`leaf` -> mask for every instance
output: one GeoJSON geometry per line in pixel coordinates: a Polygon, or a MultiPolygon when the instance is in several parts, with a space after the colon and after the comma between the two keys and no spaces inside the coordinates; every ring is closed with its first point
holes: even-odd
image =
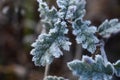
{"type": "Polygon", "coordinates": [[[56,1],[58,6],[60,9],[57,14],[58,14],[59,18],[64,19],[65,19],[67,12],[68,7],[69,5],[69,1],[71,0],[58,0],[56,1]]]}
{"type": "Polygon", "coordinates": [[[111,63],[110,62],[106,63],[105,64],[103,58],[99,55],[98,54],[95,58],[95,60],[91,59],[93,58],[87,56],[83,56],[82,61],[78,60],[74,60],[70,62],[68,62],[68,66],[69,68],[73,73],[75,75],[80,77],[80,80],[111,80],[112,76],[114,72],[114,69],[111,63]]]}
{"type": "Polygon", "coordinates": [[[118,60],[114,65],[113,63],[115,70],[115,72],[116,76],[120,77],[120,60],[118,60]]]}
{"type": "Polygon", "coordinates": [[[69,5],[66,16],[66,19],[72,19],[73,20],[81,17],[82,18],[85,14],[85,9],[86,1],[84,0],[70,0],[69,5]]]}
{"type": "Polygon", "coordinates": [[[55,58],[59,58],[62,54],[63,56],[63,54],[60,48],[63,48],[63,50],[69,50],[69,46],[72,44],[68,41],[70,40],[66,37],[65,38],[65,33],[66,35],[68,31],[66,27],[67,26],[65,22],[57,21],[54,26],[56,26],[52,29],[49,30],[51,31],[47,34],[41,34],[36,41],[37,42],[35,42],[31,45],[35,48],[33,49],[32,49],[31,53],[33,56],[32,62],[33,60],[36,66],[42,66],[40,65],[45,66],[46,64],[50,64],[53,60],[55,58]]]}
{"type": "Polygon", "coordinates": [[[59,8],[63,8],[61,9],[67,8],[68,4],[70,0],[57,0],[57,4],[59,8]]]}
{"type": "Polygon", "coordinates": [[[36,66],[42,66],[40,65],[45,66],[46,64],[50,64],[53,60],[54,56],[52,54],[49,50],[49,48],[53,48],[52,41],[54,41],[54,38],[51,37],[55,35],[50,36],[47,34],[41,34],[36,41],[37,42],[34,42],[32,46],[35,48],[33,50],[32,48],[31,54],[33,55],[32,62],[33,60],[36,66]]]}
{"type": "Polygon", "coordinates": [[[58,13],[59,17],[63,19],[72,20],[73,20],[77,18],[82,17],[85,15],[85,7],[86,1],[84,0],[57,0],[57,4],[60,9],[58,13]]]}
{"type": "Polygon", "coordinates": [[[73,33],[76,37],[76,40],[78,44],[82,44],[82,46],[83,48],[88,50],[89,52],[94,53],[96,49],[96,43],[100,42],[99,41],[97,37],[95,35],[96,29],[97,31],[96,27],[92,26],[90,26],[90,22],[88,21],[84,21],[80,18],[76,19],[72,24],[73,29],[73,33]]]}
{"type": "Polygon", "coordinates": [[[39,9],[38,10],[40,13],[41,20],[44,24],[48,32],[49,31],[51,27],[52,29],[54,25],[53,23],[58,21],[57,9],[53,6],[52,6],[50,10],[46,2],[42,1],[43,0],[38,0],[39,5],[39,9]]]}
{"type": "Polygon", "coordinates": [[[106,20],[98,27],[98,30],[99,34],[105,38],[109,38],[111,35],[112,34],[120,32],[120,22],[118,22],[118,19],[111,19],[110,21],[106,20]]]}
{"type": "Polygon", "coordinates": [[[69,79],[65,79],[62,77],[51,76],[47,76],[44,80],[67,80],[69,79]]]}
{"type": "MultiPolygon", "coordinates": [[[[76,5],[77,6],[76,11],[73,12],[73,19],[72,17],[73,20],[79,18],[83,18],[86,12],[85,8],[86,4],[86,0],[71,0],[72,5],[76,5]]],[[[68,19],[69,19],[69,18],[68,17],[68,19]]]]}

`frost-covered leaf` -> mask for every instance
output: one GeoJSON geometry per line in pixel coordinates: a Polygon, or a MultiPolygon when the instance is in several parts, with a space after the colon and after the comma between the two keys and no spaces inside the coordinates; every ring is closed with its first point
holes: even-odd
{"type": "Polygon", "coordinates": [[[114,64],[113,64],[115,69],[115,73],[117,77],[118,75],[120,78],[120,60],[119,60],[114,64]]]}
{"type": "Polygon", "coordinates": [[[61,9],[67,8],[68,4],[69,6],[69,1],[71,0],[57,0],[57,4],[59,8],[63,8],[61,9]]]}
{"type": "Polygon", "coordinates": [[[72,19],[73,20],[77,18],[82,17],[85,15],[85,9],[86,1],[84,0],[70,0],[69,5],[66,16],[66,19],[72,19]]]}
{"type": "Polygon", "coordinates": [[[68,31],[67,27],[66,22],[62,21],[63,22],[59,21],[58,22],[58,23],[54,25],[58,28],[58,32],[57,36],[58,36],[56,40],[57,42],[58,40],[59,47],[63,48],[63,50],[65,50],[69,51],[71,43],[69,40],[70,39],[65,36],[68,32],[68,31]]]}
{"type": "Polygon", "coordinates": [[[69,79],[65,79],[62,77],[51,76],[47,76],[44,80],[67,80],[69,79]]]}
{"type": "Polygon", "coordinates": [[[119,23],[118,19],[111,19],[110,21],[106,20],[98,27],[98,30],[99,34],[105,38],[109,38],[111,35],[112,34],[119,32],[120,32],[120,21],[119,23]]]}
{"type": "Polygon", "coordinates": [[[31,53],[33,56],[32,62],[33,60],[36,66],[42,66],[40,65],[45,66],[46,64],[50,64],[53,60],[55,58],[59,58],[62,54],[63,56],[62,50],[61,52],[61,48],[63,48],[63,50],[69,50],[69,46],[72,44],[68,41],[70,40],[66,37],[65,38],[65,33],[66,35],[68,31],[66,27],[67,26],[65,22],[61,22],[60,20],[58,21],[53,25],[56,26],[52,29],[49,30],[51,31],[47,34],[41,34],[36,41],[37,42],[35,42],[31,45],[35,48],[33,49],[32,49],[31,53]]]}
{"type": "Polygon", "coordinates": [[[40,12],[40,16],[42,19],[41,20],[44,24],[48,32],[49,30],[49,29],[54,27],[54,24],[52,23],[57,22],[58,19],[57,10],[53,5],[50,10],[46,2],[42,1],[43,0],[38,0],[39,6],[38,12],[39,11],[40,12]]]}
{"type": "Polygon", "coordinates": [[[58,17],[64,18],[69,20],[70,19],[75,19],[79,17],[83,17],[85,14],[85,7],[86,1],[84,0],[57,0],[58,7],[62,9],[60,9],[58,14],[60,16],[58,17]]]}
{"type": "Polygon", "coordinates": [[[60,18],[64,19],[66,17],[67,11],[68,5],[69,7],[69,1],[71,0],[57,0],[57,4],[60,9],[58,13],[57,13],[60,18]]]}
{"type": "Polygon", "coordinates": [[[82,44],[82,46],[83,48],[88,50],[89,52],[94,53],[96,49],[96,43],[100,42],[99,41],[95,35],[94,35],[96,31],[96,27],[92,26],[90,26],[90,21],[84,21],[80,18],[76,19],[72,24],[73,29],[73,33],[76,37],[76,40],[78,44],[82,44]]]}
{"type": "Polygon", "coordinates": [[[72,74],[79,76],[80,78],[80,80],[91,80],[89,79],[94,80],[111,80],[112,76],[114,72],[114,69],[111,63],[104,63],[104,62],[103,58],[99,55],[98,54],[95,58],[95,59],[94,61],[91,57],[85,56],[83,56],[82,61],[78,60],[73,60],[73,61],[68,63],[68,64],[69,69],[74,73],[72,74]]]}
{"type": "Polygon", "coordinates": [[[52,46],[52,44],[55,39],[51,37],[55,36],[54,35],[53,33],[50,37],[48,34],[41,34],[36,41],[37,42],[35,42],[31,45],[35,48],[33,50],[32,48],[31,54],[33,55],[32,62],[33,60],[36,66],[42,66],[40,65],[45,66],[46,64],[50,64],[53,60],[54,58],[53,54],[54,55],[52,52],[51,50],[50,52],[50,48],[53,48],[54,50],[54,43],[52,46]]]}

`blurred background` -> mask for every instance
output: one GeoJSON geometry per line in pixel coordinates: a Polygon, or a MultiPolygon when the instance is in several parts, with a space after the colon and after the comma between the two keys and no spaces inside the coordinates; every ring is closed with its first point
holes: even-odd
{"type": "MultiPolygon", "coordinates": [[[[42,29],[42,26],[40,22],[39,13],[37,10],[38,8],[38,4],[36,0],[0,0],[0,80],[42,80],[44,73],[44,67],[38,67],[34,66],[34,63],[30,60],[32,60],[32,56],[30,55],[31,47],[31,43],[34,42],[37,37],[40,33],[42,29]]],[[[120,0],[87,0],[87,4],[86,8],[87,12],[85,18],[92,21],[92,25],[96,25],[97,26],[101,24],[107,17],[107,19],[118,18],[120,21],[120,0]]],[[[75,78],[71,77],[71,75],[72,73],[67,69],[66,64],[67,61],[70,61],[76,58],[80,58],[80,55],[77,53],[81,53],[81,46],[75,44],[74,37],[70,34],[69,33],[69,37],[71,37],[71,41],[74,43],[71,48],[71,51],[69,52],[65,52],[64,50],[65,55],[59,59],[55,59],[55,60],[50,67],[49,74],[52,75],[64,76],[65,78],[69,78],[72,80],[76,80],[75,78]]],[[[105,50],[106,50],[108,58],[113,63],[119,59],[120,59],[120,33],[118,33],[111,36],[110,39],[106,40],[105,50]]],[[[51,6],[52,5],[56,5],[55,0],[48,0],[48,4],[51,6]]],[[[115,76],[114,80],[120,80],[120,78],[116,78],[115,76]]],[[[88,52],[85,50],[82,51],[86,54],[88,52]]]]}

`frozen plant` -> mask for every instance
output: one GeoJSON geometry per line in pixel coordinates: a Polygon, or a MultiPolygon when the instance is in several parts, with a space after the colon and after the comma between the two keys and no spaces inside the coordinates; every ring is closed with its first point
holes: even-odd
{"type": "MultiPolygon", "coordinates": [[[[35,65],[38,66],[47,66],[51,64],[53,62],[54,58],[59,58],[59,57],[64,55],[62,51],[63,50],[69,51],[72,43],[69,41],[69,37],[66,36],[66,33],[67,35],[69,30],[68,25],[72,28],[72,32],[75,37],[76,35],[76,39],[75,39],[78,44],[82,45],[82,49],[83,48],[89,51],[95,58],[83,55],[82,60],[74,60],[70,62],[67,63],[68,67],[73,73],[73,75],[75,75],[79,77],[79,80],[112,80],[112,76],[115,74],[116,76],[120,76],[120,61],[119,59],[116,63],[112,63],[107,60],[106,54],[104,48],[104,42],[103,38],[109,38],[111,35],[112,34],[118,33],[120,30],[120,22],[116,19],[106,20],[97,28],[96,26],[92,26],[91,23],[91,21],[87,20],[83,20],[83,18],[86,12],[85,9],[86,1],[84,0],[56,0],[56,2],[58,6],[59,9],[57,9],[53,6],[50,8],[47,4],[45,0],[37,0],[39,4],[39,9],[41,20],[45,29],[46,29],[45,32],[40,34],[36,40],[32,45],[32,47],[34,47],[31,51],[31,55],[33,55],[32,61],[34,61],[35,65]],[[95,54],[95,51],[98,49],[96,48],[100,48],[100,50],[98,54],[95,54]],[[98,38],[96,35],[96,34],[102,37],[98,39],[98,38]]],[[[45,76],[44,80],[68,80],[61,77],[51,76],[45,76]]]]}

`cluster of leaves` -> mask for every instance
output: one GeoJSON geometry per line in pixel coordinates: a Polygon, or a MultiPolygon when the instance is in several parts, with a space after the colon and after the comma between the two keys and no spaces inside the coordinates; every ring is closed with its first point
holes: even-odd
{"type": "Polygon", "coordinates": [[[40,65],[45,66],[46,64],[50,64],[53,61],[54,57],[57,58],[61,57],[59,56],[64,54],[62,53],[61,48],[64,50],[70,51],[69,50],[69,45],[71,45],[71,42],[69,42],[69,38],[68,38],[65,36],[68,32],[67,26],[66,22],[59,18],[57,14],[58,14],[55,8],[53,6],[52,9],[49,9],[47,4],[41,0],[39,0],[39,3],[40,9],[39,9],[41,13],[40,16],[44,18],[42,19],[43,23],[45,23],[45,28],[50,32],[46,33],[48,32],[44,33],[41,33],[36,41],[37,42],[35,42],[31,45],[35,48],[31,51],[31,54],[35,57],[33,57],[32,61],[34,61],[36,66],[42,66],[40,65]]]}
{"type": "MultiPolygon", "coordinates": [[[[120,31],[120,22],[118,22],[118,19],[113,19],[109,21],[107,20],[104,21],[98,28],[94,26],[90,26],[91,22],[87,20],[83,20],[83,18],[85,14],[85,7],[86,1],[84,0],[56,0],[57,4],[59,9],[57,10],[53,5],[50,9],[48,6],[46,2],[42,0],[38,0],[39,4],[40,17],[43,19],[41,20],[44,24],[43,26],[46,30],[45,29],[46,32],[39,35],[37,40],[32,44],[32,47],[34,47],[31,52],[31,53],[33,56],[32,62],[33,60],[36,66],[46,66],[46,64],[51,64],[54,59],[54,58],[58,58],[63,54],[62,50],[64,50],[69,51],[71,43],[66,35],[66,33],[67,35],[69,30],[68,26],[71,26],[73,35],[77,36],[76,37],[76,41],[77,43],[82,45],[83,48],[88,50],[89,52],[93,54],[96,50],[97,44],[100,43],[100,42],[96,35],[96,32],[101,36],[105,38],[109,38],[111,34],[115,33],[120,31]]],[[[114,64],[112,64],[109,62],[106,63],[103,57],[104,56],[96,55],[95,60],[90,57],[87,56],[83,56],[83,58],[80,62],[80,60],[75,60],[71,62],[68,63],[68,66],[71,71],[76,75],[80,76],[80,79],[83,80],[90,80],[88,79],[97,80],[111,80],[112,75],[115,74],[118,76],[120,76],[120,61],[118,61],[114,64]]],[[[58,77],[52,77],[50,76],[44,79],[49,80],[65,80],[64,78],[58,77]]]]}
{"type": "Polygon", "coordinates": [[[70,23],[73,29],[73,33],[76,37],[76,40],[79,45],[81,43],[83,47],[92,53],[94,53],[96,49],[96,43],[100,42],[99,41],[95,35],[94,35],[97,29],[93,26],[89,27],[90,25],[90,21],[83,21],[83,16],[85,13],[85,3],[87,3],[83,0],[57,0],[58,7],[61,8],[58,10],[54,7],[53,6],[50,10],[46,2],[42,1],[43,0],[38,0],[39,4],[39,11],[41,12],[40,17],[42,17],[42,22],[43,22],[47,32],[45,33],[41,33],[37,40],[32,45],[34,48],[31,52],[32,55],[34,56],[32,60],[34,61],[36,66],[46,66],[44,65],[49,64],[53,61],[54,57],[57,58],[59,58],[61,54],[62,56],[63,54],[61,50],[61,49],[69,51],[69,47],[71,44],[71,42],[69,42],[69,38],[67,38],[66,34],[68,34],[67,23],[70,23]],[[73,14],[70,14],[71,13],[73,14]]]}

